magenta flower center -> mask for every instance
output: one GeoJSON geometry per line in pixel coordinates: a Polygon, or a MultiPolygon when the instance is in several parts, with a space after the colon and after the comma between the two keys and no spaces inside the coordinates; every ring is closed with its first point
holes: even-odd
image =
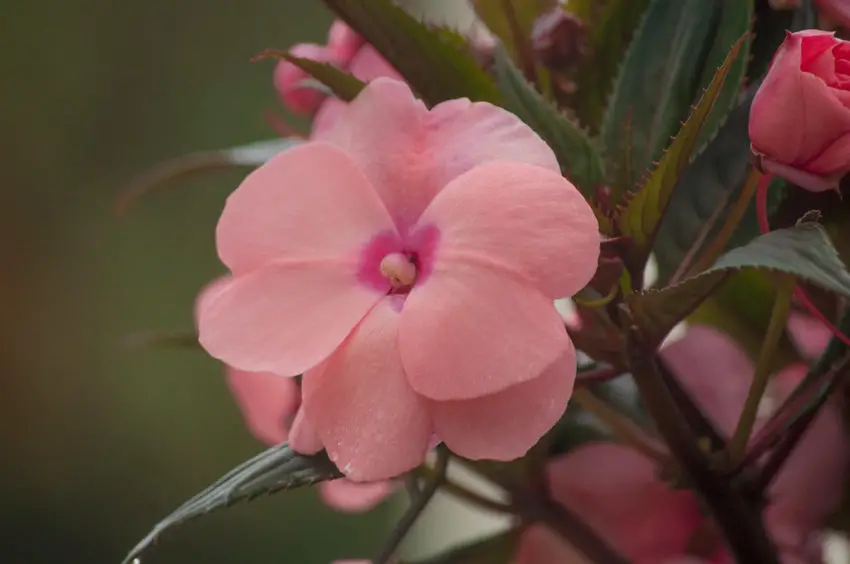
{"type": "Polygon", "coordinates": [[[417,268],[412,257],[400,252],[394,252],[386,255],[381,262],[379,266],[380,273],[390,281],[391,286],[395,289],[399,289],[410,286],[415,282],[417,275],[417,268]]]}

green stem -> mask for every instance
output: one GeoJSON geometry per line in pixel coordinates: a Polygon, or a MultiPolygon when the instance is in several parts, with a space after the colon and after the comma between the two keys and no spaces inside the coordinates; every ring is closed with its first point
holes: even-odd
{"type": "Polygon", "coordinates": [[[760,352],[751,386],[735,431],[728,445],[727,451],[730,464],[734,465],[744,456],[757,415],[758,409],[768,384],[771,366],[773,362],[779,342],[783,334],[791,304],[791,300],[796,282],[794,276],[782,275],[779,281],[778,289],[769,323],[760,352]]]}

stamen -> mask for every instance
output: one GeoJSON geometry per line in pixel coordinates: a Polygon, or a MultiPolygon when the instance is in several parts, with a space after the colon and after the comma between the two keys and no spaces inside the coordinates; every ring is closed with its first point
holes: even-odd
{"type": "Polygon", "coordinates": [[[415,282],[417,275],[417,269],[415,265],[406,254],[394,252],[389,254],[384,257],[380,264],[380,271],[382,275],[388,278],[393,288],[401,288],[410,286],[415,282]]]}

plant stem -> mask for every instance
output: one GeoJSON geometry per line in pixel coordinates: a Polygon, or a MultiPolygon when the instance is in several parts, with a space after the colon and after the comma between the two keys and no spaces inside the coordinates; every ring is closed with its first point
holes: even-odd
{"type": "Polygon", "coordinates": [[[388,564],[394,556],[399,547],[444,480],[449,459],[449,451],[441,446],[437,448],[437,460],[434,467],[434,472],[425,483],[418,496],[412,498],[410,505],[395,527],[385,545],[379,554],[374,560],[374,564],[388,564]]]}
{"type": "Polygon", "coordinates": [[[666,467],[671,463],[669,454],[655,444],[646,433],[635,424],[596,396],[588,390],[576,389],[573,394],[572,399],[578,403],[583,409],[598,419],[605,425],[620,442],[633,448],[651,460],[655,461],[666,467]]]}
{"type": "Polygon", "coordinates": [[[772,312],[756,366],[752,383],[736,428],[727,448],[728,457],[731,465],[735,465],[743,456],[749,442],[750,436],[757,417],[758,409],[768,384],[771,364],[773,360],[786,323],[791,304],[791,299],[796,282],[795,277],[783,274],[780,278],[772,312]]]}
{"type": "MultiPolygon", "coordinates": [[[[498,513],[513,513],[514,511],[511,505],[500,501],[494,500],[469,489],[445,476],[440,486],[440,490],[474,505],[487,510],[498,513]]],[[[435,474],[434,470],[427,468],[421,468],[416,471],[416,474],[426,478],[431,477],[435,474]]]]}
{"type": "Polygon", "coordinates": [[[534,84],[539,86],[539,78],[537,74],[534,56],[533,49],[527,36],[523,33],[513,4],[513,0],[502,0],[502,8],[509,26],[510,31],[516,52],[526,78],[534,84]]]}
{"type": "Polygon", "coordinates": [[[604,366],[598,368],[578,373],[576,377],[575,384],[575,389],[582,389],[600,383],[607,382],[614,379],[623,374],[623,371],[616,367],[612,366],[604,366]]]}
{"type": "Polygon", "coordinates": [[[691,275],[702,271],[711,266],[723,252],[741,221],[757,189],[758,183],[762,175],[756,167],[752,167],[741,191],[720,231],[715,237],[706,251],[692,268],[688,268],[692,253],[697,251],[719,217],[720,213],[714,214],[701,233],[699,238],[689,252],[682,264],[671,279],[670,285],[674,284],[680,280],[686,272],[691,275]]]}
{"type": "Polygon", "coordinates": [[[627,352],[630,366],[642,398],[660,433],[694,489],[708,506],[736,561],[751,564],[779,564],[776,552],[765,530],[758,508],[752,506],[731,483],[713,471],[709,460],[700,448],[696,437],[687,423],[659,373],[653,354],[648,352],[637,327],[632,325],[627,328],[627,352]]]}

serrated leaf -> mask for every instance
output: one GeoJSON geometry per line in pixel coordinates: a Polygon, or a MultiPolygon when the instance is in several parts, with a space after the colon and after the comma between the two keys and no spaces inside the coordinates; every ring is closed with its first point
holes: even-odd
{"type": "Polygon", "coordinates": [[[494,70],[503,95],[505,108],[512,112],[539,134],[553,150],[564,174],[577,185],[585,196],[591,196],[595,188],[604,178],[603,162],[600,153],[583,130],[559,110],[544,99],[526,80],[507,55],[503,49],[496,49],[494,70]]]}
{"type": "Polygon", "coordinates": [[[648,254],[675,187],[696,148],[700,134],[721,92],[731,65],[738,56],[743,37],[732,48],[709,86],[695,106],[689,118],[681,128],[659,163],[643,186],[628,202],[617,218],[618,225],[623,234],[631,237],[634,243],[634,247],[639,254],[638,259],[641,265],[648,254]]]}
{"type": "Polygon", "coordinates": [[[700,83],[700,88],[707,88],[711,82],[716,71],[723,63],[730,50],[743,36],[739,56],[733,61],[727,74],[726,81],[711,113],[705,124],[698,143],[700,147],[713,137],[737,101],[746,76],[753,36],[749,33],[754,15],[754,0],[722,0],[721,12],[714,42],[707,57],[700,83]]]}
{"type": "Polygon", "coordinates": [[[296,57],[285,51],[272,49],[268,49],[255,56],[254,60],[269,58],[283,59],[293,64],[331,90],[336,97],[344,101],[349,102],[355,98],[365,86],[363,82],[349,73],[330,64],[305,58],[296,57]]]}
{"type": "Polygon", "coordinates": [[[713,217],[717,217],[714,228],[703,239],[702,246],[711,241],[713,233],[719,229],[742,189],[750,166],[748,129],[749,113],[755,89],[751,89],[750,93],[730,114],[716,136],[683,172],[670,199],[667,212],[662,219],[653,249],[658,266],[658,286],[665,286],[681,264],[692,247],[700,242],[701,234],[713,217]]]}
{"type": "Polygon", "coordinates": [[[529,38],[535,21],[539,16],[557,5],[557,0],[471,0],[471,4],[479,18],[494,35],[498,37],[511,55],[517,56],[517,47],[514,43],[514,34],[511,29],[511,24],[506,13],[506,3],[510,3],[513,13],[516,17],[516,23],[519,31],[524,38],[529,38]]]}
{"type": "Polygon", "coordinates": [[[122,564],[128,564],[140,555],[165,531],[192,519],[216,510],[228,507],[240,501],[253,499],[259,496],[310,485],[342,476],[326,455],[308,456],[300,455],[291,450],[286,443],[271,448],[245,462],[229,472],[213,484],[184,504],[155,526],[153,530],[138,544],[129,553],[122,564]]]}
{"type": "Polygon", "coordinates": [[[507,564],[513,561],[520,532],[520,529],[513,529],[503,533],[454,548],[443,554],[424,560],[417,561],[411,564],[507,564]]]}
{"type": "Polygon", "coordinates": [[[646,9],[650,0],[608,0],[600,6],[597,0],[576,2],[571,0],[564,8],[585,21],[588,35],[589,56],[585,58],[576,74],[577,90],[570,98],[570,104],[575,110],[581,122],[595,132],[600,127],[605,108],[605,103],[611,92],[617,72],[623,61],[624,54],[646,9]],[[597,4],[596,9],[591,8],[591,4],[597,4]]]}
{"type": "MultiPolygon", "coordinates": [[[[609,156],[614,162],[623,163],[630,154],[634,170],[639,175],[659,158],[670,138],[679,128],[699,92],[699,80],[703,70],[703,64],[714,39],[713,33],[720,14],[717,2],[702,0],[653,0],[644,14],[642,22],[627,52],[608,103],[601,130],[601,136],[609,156]]],[[[617,196],[630,187],[628,175],[622,172],[612,187],[617,196]]]]}
{"type": "Polygon", "coordinates": [[[500,102],[500,94],[493,80],[476,62],[469,51],[461,49],[455,40],[447,40],[436,31],[430,29],[388,0],[323,0],[328,7],[379,51],[399,72],[424,101],[432,105],[447,100],[466,97],[474,101],[500,102]]]}
{"type": "Polygon", "coordinates": [[[733,249],[721,257],[713,266],[702,273],[679,284],[659,290],[650,290],[629,295],[626,299],[633,312],[635,319],[653,342],[658,343],[679,322],[688,316],[734,272],[753,269],[779,273],[790,274],[843,297],[850,297],[850,277],[823,228],[816,223],[802,223],[794,227],[776,230],[760,236],[744,246],[733,249]]]}
{"type": "Polygon", "coordinates": [[[304,139],[286,138],[277,138],[224,149],[195,152],[163,162],[136,178],[122,191],[116,202],[116,209],[119,213],[125,211],[130,204],[146,193],[167,183],[187,179],[199,174],[215,170],[259,166],[280,152],[304,142],[304,139]]]}

